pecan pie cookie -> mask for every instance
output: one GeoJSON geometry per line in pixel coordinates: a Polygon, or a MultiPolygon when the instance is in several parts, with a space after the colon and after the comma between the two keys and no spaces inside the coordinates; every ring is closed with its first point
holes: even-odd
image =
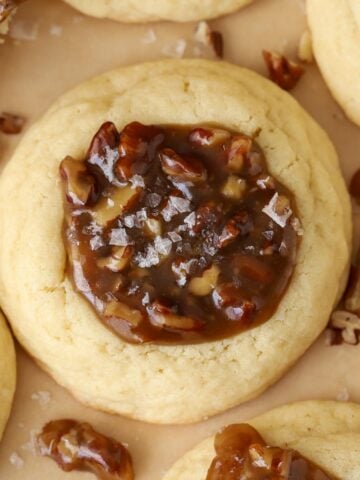
{"type": "Polygon", "coordinates": [[[351,120],[360,126],[360,84],[358,80],[360,76],[360,4],[358,0],[307,0],[307,14],[313,40],[313,47],[317,62],[326,82],[335,98],[351,120]]]}
{"type": "Polygon", "coordinates": [[[324,328],[334,304],[343,290],[350,254],[351,222],[349,200],[333,146],[323,131],[288,94],[253,72],[224,63],[188,60],[150,63],[115,70],[87,82],[62,97],[26,135],[0,179],[0,299],[20,342],[59,383],[70,389],[77,398],[93,407],[151,422],[168,423],[194,422],[256,396],[273,383],[299,358],[324,328]]]}
{"type": "Polygon", "coordinates": [[[272,479],[321,480],[359,480],[360,476],[360,405],[327,401],[307,401],[283,406],[262,415],[244,424],[231,425],[223,429],[214,437],[207,439],[189,452],[176,463],[162,480],[236,480],[240,478],[252,478],[260,480],[272,479]]]}
{"type": "Polygon", "coordinates": [[[15,389],[16,375],[16,364],[14,346],[10,333],[6,325],[4,318],[0,312],[0,353],[1,351],[0,360],[0,440],[9,416],[15,389]]]}
{"type": "Polygon", "coordinates": [[[102,0],[64,0],[69,4],[86,14],[102,18],[109,18],[123,22],[147,22],[165,20],[177,21],[182,22],[213,18],[230,13],[250,3],[253,0],[222,0],[221,2],[217,0],[178,0],[175,2],[171,0],[110,0],[105,2],[102,0]]]}

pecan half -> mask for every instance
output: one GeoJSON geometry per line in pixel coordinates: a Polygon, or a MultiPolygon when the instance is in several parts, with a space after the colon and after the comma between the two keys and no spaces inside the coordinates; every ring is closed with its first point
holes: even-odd
{"type": "Polygon", "coordinates": [[[303,74],[304,74],[304,70],[301,66],[294,62],[289,60],[284,56],[277,53],[264,50],[263,53],[263,57],[267,66],[269,74],[270,79],[284,90],[290,90],[295,87],[298,82],[303,74]]]}
{"type": "MultiPolygon", "coordinates": [[[[25,118],[21,116],[4,112],[0,114],[0,132],[7,134],[17,134],[21,133],[25,123],[25,118]]],[[[0,13],[1,15],[1,10],[0,13]]]]}
{"type": "Polygon", "coordinates": [[[76,470],[93,472],[99,479],[108,480],[134,480],[134,474],[131,457],[124,445],[113,439],[105,436],[96,431],[87,423],[80,423],[73,420],[64,419],[50,422],[44,426],[41,432],[37,437],[37,441],[40,455],[52,458],[59,466],[63,471],[68,472],[76,470]]]}
{"type": "Polygon", "coordinates": [[[162,129],[154,126],[148,126],[141,124],[138,122],[132,122],[124,128],[120,136],[119,151],[119,159],[116,164],[115,171],[118,178],[124,180],[129,180],[134,173],[145,173],[148,167],[149,159],[147,153],[150,143],[154,143],[153,147],[155,148],[156,144],[160,144],[163,139],[162,129]],[[143,161],[138,166],[139,172],[134,171],[135,162],[143,161]]]}

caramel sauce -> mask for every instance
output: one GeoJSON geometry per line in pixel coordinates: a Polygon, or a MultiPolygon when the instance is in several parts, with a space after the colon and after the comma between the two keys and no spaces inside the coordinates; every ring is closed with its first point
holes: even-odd
{"type": "Polygon", "coordinates": [[[258,432],[248,424],[239,424],[237,425],[230,425],[216,435],[214,444],[216,455],[208,471],[206,480],[336,480],[321,469],[294,450],[268,446],[258,432]]]}
{"type": "Polygon", "coordinates": [[[134,480],[134,475],[131,458],[126,448],[120,443],[97,432],[88,423],[80,423],[73,420],[59,420],[50,422],[46,425],[38,436],[38,445],[40,454],[51,458],[57,463],[60,468],[66,472],[76,471],[89,471],[95,474],[99,480],[134,480]]]}
{"type": "Polygon", "coordinates": [[[194,343],[225,338],[261,324],[273,315],[289,283],[294,267],[298,240],[294,226],[299,223],[294,214],[296,208],[291,193],[268,173],[265,156],[254,140],[244,135],[213,127],[145,126],[138,123],[128,124],[120,134],[112,123],[107,122],[98,130],[84,159],[80,161],[67,157],[61,165],[65,202],[65,244],[67,249],[69,273],[77,290],[88,300],[104,323],[114,332],[129,342],[194,343]]]}

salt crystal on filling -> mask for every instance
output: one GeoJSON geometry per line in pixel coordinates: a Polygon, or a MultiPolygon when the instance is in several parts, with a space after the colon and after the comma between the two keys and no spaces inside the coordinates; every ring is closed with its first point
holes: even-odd
{"type": "Polygon", "coordinates": [[[279,215],[276,210],[277,205],[279,198],[279,194],[277,193],[276,192],[270,201],[262,210],[262,212],[269,216],[269,217],[277,223],[280,227],[284,228],[286,225],[288,220],[292,214],[292,211],[290,207],[285,208],[283,214],[279,215]]]}
{"type": "Polygon", "coordinates": [[[176,243],[182,240],[182,238],[179,234],[174,231],[172,231],[167,233],[172,242],[176,243]]]}
{"type": "Polygon", "coordinates": [[[126,246],[130,244],[130,241],[126,231],[124,228],[118,228],[112,230],[110,236],[110,245],[121,246],[126,246]]]}
{"type": "Polygon", "coordinates": [[[152,208],[158,207],[157,206],[160,204],[161,200],[161,196],[159,194],[155,193],[150,193],[152,194],[147,195],[146,200],[147,205],[152,208]]]}
{"type": "Polygon", "coordinates": [[[142,299],[142,303],[144,306],[150,303],[150,297],[148,292],[146,292],[142,299]]]}
{"type": "Polygon", "coordinates": [[[187,227],[188,229],[192,230],[196,223],[196,216],[195,212],[191,212],[184,220],[184,223],[187,227]]]}
{"type": "Polygon", "coordinates": [[[90,246],[93,251],[97,250],[105,245],[104,241],[101,236],[97,235],[90,239],[90,246]]]}
{"type": "Polygon", "coordinates": [[[145,209],[142,209],[137,212],[136,211],[136,216],[135,225],[138,227],[142,227],[144,223],[147,219],[147,213],[145,209]]]}
{"type": "Polygon", "coordinates": [[[135,227],[136,217],[135,215],[129,215],[125,217],[124,216],[123,221],[126,227],[131,228],[135,227]]]}
{"type": "Polygon", "coordinates": [[[186,199],[180,197],[170,196],[167,203],[166,207],[162,210],[162,215],[165,221],[168,222],[176,215],[180,213],[184,213],[189,211],[190,209],[190,200],[186,199]]]}
{"type": "Polygon", "coordinates": [[[143,188],[145,187],[145,185],[143,177],[137,174],[135,175],[129,179],[130,183],[132,184],[131,188],[134,189],[138,187],[143,188]]]}
{"type": "Polygon", "coordinates": [[[154,246],[156,251],[161,255],[165,255],[165,256],[169,255],[170,252],[172,248],[172,242],[168,238],[164,238],[159,236],[157,236],[154,241],[154,246]]]}
{"type": "Polygon", "coordinates": [[[98,166],[102,171],[107,180],[111,183],[116,179],[114,172],[114,166],[119,157],[119,153],[118,150],[112,149],[107,146],[105,148],[105,156],[101,156],[97,154],[92,155],[89,159],[89,163],[98,166]]]}
{"type": "Polygon", "coordinates": [[[146,247],[146,251],[147,252],[143,253],[138,252],[134,258],[134,262],[141,268],[148,268],[155,265],[159,264],[160,260],[158,252],[155,249],[151,244],[146,247]]]}

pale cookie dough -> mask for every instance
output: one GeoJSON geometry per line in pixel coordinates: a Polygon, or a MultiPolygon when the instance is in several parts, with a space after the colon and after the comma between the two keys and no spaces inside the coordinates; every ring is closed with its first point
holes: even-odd
{"type": "MultiPolygon", "coordinates": [[[[360,480],[360,406],[356,404],[325,401],[309,401],[284,406],[271,411],[246,423],[255,427],[267,443],[271,446],[287,447],[295,450],[316,464],[330,475],[343,480],[360,480]]],[[[213,436],[200,444],[175,463],[162,480],[205,480],[208,469],[215,455],[213,436]]]]}
{"type": "Polygon", "coordinates": [[[343,288],[348,269],[351,238],[351,219],[349,198],[339,167],[336,153],[327,136],[291,96],[266,79],[251,71],[228,64],[199,60],[170,60],[118,69],[86,82],[60,98],[45,116],[29,130],[0,179],[0,300],[18,338],[31,355],[62,385],[69,389],[79,400],[96,408],[151,422],[166,423],[195,422],[257,396],[280,377],[306,350],[326,326],[330,313],[343,288]],[[269,321],[257,328],[225,340],[187,346],[132,345],[124,342],[103,325],[85,299],[75,292],[66,274],[66,257],[62,238],[63,208],[58,166],[66,155],[82,159],[97,128],[107,120],[114,122],[120,131],[127,123],[136,120],[146,124],[195,124],[213,122],[256,138],[267,157],[269,170],[294,193],[304,231],[292,280],[276,312],[269,321]]]}
{"type": "Polygon", "coordinates": [[[12,338],[4,319],[4,318],[0,312],[0,441],[10,413],[15,388],[16,378],[16,365],[15,352],[12,338]]]}
{"type": "Polygon", "coordinates": [[[64,0],[69,4],[86,14],[102,18],[109,18],[123,22],[145,22],[167,20],[183,22],[214,18],[230,13],[250,3],[253,0],[155,0],[64,0]]]}
{"type": "Polygon", "coordinates": [[[351,120],[360,125],[360,4],[359,0],[307,0],[307,14],[313,40],[313,46],[316,59],[326,82],[335,98],[351,120]]]}

